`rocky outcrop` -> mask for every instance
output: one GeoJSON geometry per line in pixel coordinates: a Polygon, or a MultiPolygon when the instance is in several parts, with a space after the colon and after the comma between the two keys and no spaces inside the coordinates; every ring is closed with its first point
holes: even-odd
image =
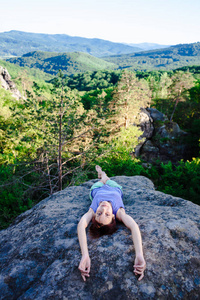
{"type": "Polygon", "coordinates": [[[6,90],[12,91],[11,92],[16,99],[18,100],[23,97],[22,96],[18,89],[17,89],[15,84],[14,83],[11,79],[11,77],[6,69],[1,66],[0,67],[0,86],[6,90]]]}
{"type": "Polygon", "coordinates": [[[159,121],[167,121],[168,119],[163,113],[154,108],[147,108],[147,110],[149,113],[154,122],[159,121]]]}
{"type": "Polygon", "coordinates": [[[154,162],[159,159],[163,162],[173,161],[174,163],[184,158],[187,159],[188,151],[187,146],[184,140],[185,136],[187,135],[186,132],[182,131],[177,123],[173,122],[170,122],[164,114],[153,108],[148,108],[146,109],[141,109],[140,116],[140,127],[143,133],[140,138],[143,139],[135,149],[135,156],[143,159],[148,162],[154,162]]]}
{"type": "Polygon", "coordinates": [[[141,176],[128,177],[124,176],[113,177],[124,188],[124,203],[127,211],[136,221],[139,225],[142,232],[144,253],[147,264],[144,278],[139,283],[133,273],[134,249],[129,230],[121,224],[118,225],[118,231],[111,236],[106,236],[93,240],[88,236],[88,244],[91,261],[91,276],[84,283],[78,270],[78,266],[81,256],[77,235],[77,225],[80,218],[87,210],[90,204],[88,195],[89,189],[96,180],[92,180],[80,186],[69,187],[42,201],[30,210],[19,216],[9,228],[0,232],[0,267],[1,271],[0,278],[0,299],[36,300],[51,299],[73,300],[78,299],[86,300],[93,299],[119,300],[134,299],[190,299],[195,300],[199,299],[200,291],[200,207],[188,201],[155,191],[153,184],[149,179],[141,176]]]}
{"type": "Polygon", "coordinates": [[[145,108],[141,108],[140,110],[139,119],[139,125],[142,132],[141,136],[139,138],[139,142],[134,151],[134,153],[135,157],[139,157],[141,154],[141,150],[146,141],[152,137],[153,135],[154,128],[153,124],[153,120],[151,117],[149,112],[145,108]]]}
{"type": "Polygon", "coordinates": [[[143,133],[141,137],[142,138],[144,137],[150,139],[153,135],[154,128],[153,123],[153,118],[152,118],[150,113],[147,109],[143,108],[141,108],[140,111],[140,119],[139,124],[140,122],[140,127],[143,133]]]}

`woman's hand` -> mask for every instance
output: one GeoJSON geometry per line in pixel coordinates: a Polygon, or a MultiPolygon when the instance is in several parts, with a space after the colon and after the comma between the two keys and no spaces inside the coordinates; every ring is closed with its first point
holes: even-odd
{"type": "Polygon", "coordinates": [[[136,274],[134,275],[139,275],[141,276],[137,279],[140,281],[144,276],[144,271],[146,268],[146,263],[144,259],[143,255],[139,255],[137,256],[136,256],[134,265],[133,268],[134,266],[134,271],[132,271],[136,274]]]}
{"type": "Polygon", "coordinates": [[[136,256],[134,266],[134,271],[135,275],[139,275],[138,281],[139,280],[140,281],[144,276],[144,271],[146,267],[146,264],[143,256],[142,241],[141,234],[139,228],[137,224],[133,219],[132,217],[126,214],[124,209],[122,208],[118,210],[117,215],[117,219],[125,224],[125,226],[131,230],[132,237],[135,248],[135,250],[136,256]]]}
{"type": "Polygon", "coordinates": [[[80,270],[81,274],[82,277],[84,281],[86,281],[86,277],[90,277],[89,273],[90,271],[90,265],[91,263],[89,255],[85,255],[84,257],[83,255],[78,268],[80,270]]]}

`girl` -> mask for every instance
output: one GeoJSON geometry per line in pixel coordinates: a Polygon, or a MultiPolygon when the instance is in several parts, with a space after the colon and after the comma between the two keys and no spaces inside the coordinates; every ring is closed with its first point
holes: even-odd
{"type": "Polygon", "coordinates": [[[96,170],[98,173],[98,177],[100,181],[96,183],[91,187],[91,191],[90,196],[92,203],[87,213],[84,214],[79,222],[78,227],[78,237],[81,250],[82,256],[78,269],[80,270],[83,280],[86,281],[86,277],[89,277],[91,261],[89,256],[87,244],[86,229],[92,219],[92,224],[90,228],[90,231],[93,236],[98,237],[104,234],[110,234],[116,231],[116,219],[124,223],[125,226],[131,230],[132,237],[135,248],[136,256],[134,266],[134,273],[139,276],[138,280],[141,280],[144,276],[144,272],[146,265],[143,255],[142,242],[140,231],[138,226],[136,222],[130,216],[126,214],[124,206],[122,199],[123,196],[122,191],[122,187],[114,181],[109,179],[105,172],[103,172],[100,166],[96,166],[96,170]]]}

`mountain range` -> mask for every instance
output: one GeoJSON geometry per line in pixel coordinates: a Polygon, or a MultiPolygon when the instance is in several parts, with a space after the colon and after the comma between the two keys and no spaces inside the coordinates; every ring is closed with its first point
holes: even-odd
{"type": "Polygon", "coordinates": [[[0,55],[9,62],[24,67],[32,68],[41,70],[49,74],[56,75],[60,68],[66,76],[88,71],[107,70],[128,69],[132,71],[171,70],[187,66],[200,65],[200,42],[189,44],[181,44],[164,48],[164,45],[149,43],[138,44],[141,48],[128,45],[114,43],[98,39],[90,39],[58,34],[59,35],[41,34],[29,33],[18,31],[11,31],[9,32],[0,33],[0,55]],[[142,48],[151,48],[155,47],[160,48],[146,51],[141,51],[142,48]]]}
{"type": "Polygon", "coordinates": [[[115,43],[108,41],[96,38],[92,39],[80,37],[74,37],[64,34],[48,34],[32,33],[12,30],[12,31],[0,33],[0,57],[21,56],[26,53],[34,51],[61,52],[73,52],[77,51],[87,53],[95,57],[99,57],[118,54],[131,53],[142,50],[142,48],[132,46],[121,43],[115,43]]]}
{"type": "Polygon", "coordinates": [[[170,47],[172,45],[163,45],[155,43],[138,43],[140,44],[134,43],[135,44],[131,43],[130,44],[126,44],[133,47],[137,47],[141,49],[142,51],[146,51],[156,49],[161,49],[170,47]]]}
{"type": "Polygon", "coordinates": [[[107,56],[103,58],[98,58],[82,52],[57,53],[52,52],[36,51],[30,52],[20,57],[14,57],[6,60],[11,63],[16,64],[22,67],[34,68],[39,69],[49,74],[56,75],[60,69],[61,69],[64,74],[69,75],[89,71],[127,69],[133,71],[169,70],[180,68],[182,67],[195,65],[200,66],[200,43],[195,43],[193,44],[188,44],[172,46],[165,49],[146,51],[123,55],[107,56]]]}
{"type": "Polygon", "coordinates": [[[114,55],[126,54],[140,51],[144,50],[157,49],[162,48],[167,46],[152,43],[130,44],[116,43],[96,38],[92,39],[80,37],[74,37],[64,34],[48,34],[32,33],[12,30],[12,31],[0,33],[0,57],[21,56],[26,53],[36,51],[59,52],[75,52],[75,51],[87,53],[91,55],[96,57],[100,57],[114,55]]]}

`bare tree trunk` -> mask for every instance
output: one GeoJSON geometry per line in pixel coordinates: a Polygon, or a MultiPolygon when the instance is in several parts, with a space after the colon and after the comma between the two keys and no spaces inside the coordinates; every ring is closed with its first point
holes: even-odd
{"type": "Polygon", "coordinates": [[[59,128],[59,141],[58,158],[58,190],[61,191],[62,189],[62,131],[61,133],[62,127],[62,116],[60,113],[59,128]]]}
{"type": "Polygon", "coordinates": [[[171,122],[176,109],[177,105],[179,101],[179,100],[178,98],[175,102],[174,108],[170,118],[170,122],[171,122]]]}
{"type": "Polygon", "coordinates": [[[46,152],[46,160],[47,170],[49,182],[50,194],[51,196],[53,193],[53,191],[51,181],[50,175],[49,162],[48,155],[46,152]]]}
{"type": "Polygon", "coordinates": [[[62,189],[62,125],[63,109],[63,84],[62,86],[62,90],[60,106],[59,123],[59,140],[58,157],[58,191],[61,191],[62,189]]]}

